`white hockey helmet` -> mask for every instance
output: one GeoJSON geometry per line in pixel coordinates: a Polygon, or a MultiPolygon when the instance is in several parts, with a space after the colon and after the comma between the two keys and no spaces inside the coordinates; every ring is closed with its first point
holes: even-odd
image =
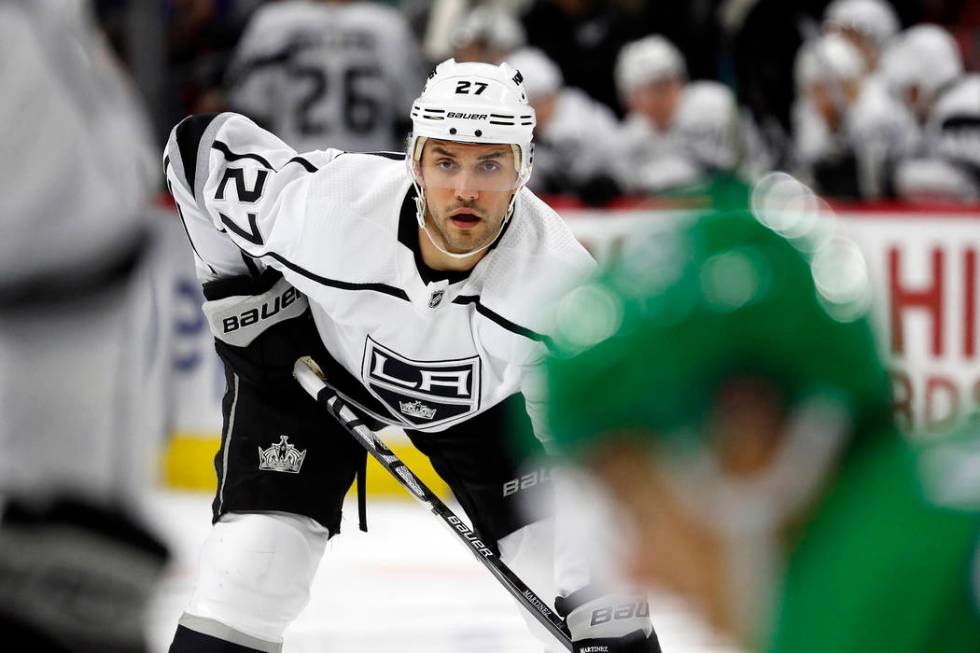
{"type": "Polygon", "coordinates": [[[503,52],[510,52],[526,44],[526,36],[524,28],[512,12],[500,8],[485,6],[478,6],[465,15],[453,31],[451,38],[453,48],[460,48],[477,41],[482,42],[494,49],[503,52]]]}
{"type": "Polygon", "coordinates": [[[528,48],[517,50],[507,57],[507,62],[517,69],[521,71],[525,78],[524,83],[527,95],[531,100],[558,92],[564,83],[560,69],[544,52],[537,48],[528,48]]]}
{"type": "Polygon", "coordinates": [[[882,48],[887,41],[898,33],[899,23],[893,8],[883,0],[836,0],[827,7],[824,16],[824,28],[829,29],[837,28],[852,30],[859,33],[874,43],[878,48],[882,48]]]}
{"type": "Polygon", "coordinates": [[[687,74],[685,62],[679,50],[667,39],[659,35],[651,35],[626,44],[619,51],[615,68],[615,77],[617,88],[621,96],[627,96],[635,87],[665,79],[686,79],[687,74]]]}
{"type": "Polygon", "coordinates": [[[960,51],[953,37],[947,30],[935,25],[923,24],[907,29],[895,43],[886,50],[882,63],[882,69],[890,90],[901,97],[904,90],[913,86],[918,87],[923,105],[929,105],[941,90],[947,87],[963,74],[963,63],[960,51]]]}
{"type": "Polygon", "coordinates": [[[413,129],[409,142],[407,161],[414,179],[417,179],[417,164],[420,160],[425,140],[429,138],[467,143],[490,144],[509,144],[514,146],[517,175],[514,191],[525,185],[531,173],[533,154],[532,138],[536,120],[534,109],[529,105],[522,74],[506,62],[496,66],[490,64],[470,62],[458,63],[452,58],[439,64],[430,75],[422,92],[412,105],[411,114],[413,129]]]}
{"type": "Polygon", "coordinates": [[[803,45],[798,54],[795,65],[795,77],[798,87],[801,91],[814,82],[840,83],[846,81],[859,79],[866,73],[866,65],[864,59],[854,45],[841,35],[831,33],[825,34],[810,42],[803,45]]]}

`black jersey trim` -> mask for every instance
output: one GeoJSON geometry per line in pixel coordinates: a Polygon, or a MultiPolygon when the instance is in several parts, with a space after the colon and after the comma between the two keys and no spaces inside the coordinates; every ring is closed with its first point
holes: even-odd
{"type": "Polygon", "coordinates": [[[980,117],[969,115],[952,115],[941,122],[941,130],[974,129],[980,128],[980,117]]]}
{"type": "Polygon", "coordinates": [[[538,342],[542,342],[550,348],[552,344],[552,340],[547,336],[536,332],[532,330],[514,323],[488,308],[480,302],[480,296],[476,295],[462,295],[454,298],[451,303],[462,305],[473,304],[477,312],[491,320],[500,326],[512,332],[538,342]]]}
{"type": "Polygon", "coordinates": [[[258,162],[268,169],[275,171],[275,169],[266,158],[254,153],[237,153],[232,151],[227,144],[221,141],[215,140],[212,147],[223,153],[227,161],[235,161],[243,159],[251,159],[258,162]]]}
{"type": "Polygon", "coordinates": [[[393,160],[403,160],[406,158],[406,154],[402,152],[384,151],[372,151],[368,152],[362,152],[362,154],[377,156],[393,160]]]}
{"type": "Polygon", "coordinates": [[[196,200],[195,189],[195,179],[197,166],[198,150],[202,137],[209,126],[219,114],[215,113],[205,113],[190,116],[181,121],[175,129],[175,138],[188,187],[196,200]]]}
{"type": "Polygon", "coordinates": [[[302,157],[298,156],[287,161],[286,165],[293,163],[297,163],[303,167],[307,171],[311,173],[315,173],[319,169],[308,160],[302,157]]]}
{"type": "Polygon", "coordinates": [[[269,256],[291,270],[315,282],[325,286],[346,290],[359,291],[373,291],[389,295],[405,301],[410,301],[408,294],[402,289],[382,283],[356,283],[326,278],[315,274],[289,261],[276,253],[270,252],[260,255],[262,257],[269,256]]]}

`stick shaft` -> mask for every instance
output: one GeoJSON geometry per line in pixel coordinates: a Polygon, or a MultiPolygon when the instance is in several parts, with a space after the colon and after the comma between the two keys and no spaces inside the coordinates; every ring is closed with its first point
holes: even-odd
{"type": "Polygon", "coordinates": [[[367,451],[384,468],[412,495],[421,502],[446,525],[474,556],[529,613],[538,621],[568,650],[572,650],[570,636],[562,619],[552,610],[503,562],[495,552],[478,538],[471,528],[425,485],[346,404],[336,391],[327,384],[319,374],[314,362],[307,358],[300,358],[294,366],[294,375],[304,389],[320,403],[367,451]]]}

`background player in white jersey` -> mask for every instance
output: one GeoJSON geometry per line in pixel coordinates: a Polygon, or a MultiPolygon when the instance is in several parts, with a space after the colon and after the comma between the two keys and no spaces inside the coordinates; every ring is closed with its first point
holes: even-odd
{"type": "Polygon", "coordinates": [[[890,181],[896,162],[911,151],[916,142],[916,126],[909,112],[889,94],[881,80],[869,74],[861,54],[848,40],[837,34],[826,34],[807,44],[801,50],[796,61],[796,75],[800,96],[794,107],[794,156],[799,175],[807,180],[820,193],[840,197],[875,199],[888,196],[892,193],[890,181]]]}
{"type": "Polygon", "coordinates": [[[742,172],[752,169],[752,160],[761,157],[761,143],[751,122],[740,114],[733,93],[723,85],[711,81],[688,82],[685,61],[675,46],[660,35],[652,35],[625,45],[620,52],[616,66],[616,84],[628,110],[621,132],[625,151],[617,166],[617,176],[625,191],[636,193],[657,193],[691,187],[704,182],[716,172],[742,172]]]}
{"type": "Polygon", "coordinates": [[[556,64],[537,48],[523,48],[507,57],[508,62],[524,74],[528,97],[536,115],[535,138],[535,167],[528,187],[537,193],[564,193],[578,195],[588,203],[606,203],[620,192],[611,172],[622,155],[619,125],[612,111],[577,88],[564,86],[563,78],[556,64]]]}
{"type": "Polygon", "coordinates": [[[526,44],[525,30],[512,11],[499,7],[483,5],[475,7],[465,15],[453,31],[450,41],[454,60],[461,62],[478,62],[498,64],[506,60],[509,54],[526,44]]]}
{"type": "Polygon", "coordinates": [[[948,201],[974,201],[980,197],[980,188],[974,165],[963,159],[963,153],[969,155],[970,147],[949,149],[948,145],[965,136],[969,136],[971,120],[946,120],[952,116],[977,118],[980,104],[971,109],[969,101],[963,102],[971,93],[960,89],[970,87],[969,76],[964,76],[962,56],[958,46],[950,33],[939,26],[927,24],[914,26],[899,35],[885,53],[882,63],[882,74],[892,93],[902,101],[915,118],[921,131],[915,151],[897,165],[894,184],[897,196],[907,200],[948,201]],[[958,149],[962,154],[953,154],[958,149]]]}
{"type": "Polygon", "coordinates": [[[823,27],[825,32],[840,34],[855,46],[863,58],[866,70],[875,72],[878,68],[882,54],[889,42],[898,33],[899,23],[894,10],[890,4],[883,0],[835,0],[825,9],[823,27]]]}
{"type": "Polygon", "coordinates": [[[329,147],[354,151],[398,150],[409,127],[404,118],[424,74],[424,64],[407,22],[397,10],[373,3],[347,0],[289,0],[265,5],[255,13],[236,51],[229,75],[228,105],[273,131],[298,152],[329,147]]]}
{"type": "Polygon", "coordinates": [[[412,109],[413,131],[407,155],[346,153],[333,149],[301,155],[241,115],[194,115],[174,128],[164,156],[168,182],[190,237],[207,300],[204,308],[226,367],[225,427],[216,463],[219,485],[214,504],[214,527],[204,549],[201,575],[170,649],[175,653],[202,651],[281,650],[283,631],[306,604],[313,575],[328,538],[339,531],[343,496],[364,466],[365,452],[312,402],[289,376],[296,356],[312,353],[329,380],[373,427],[400,425],[450,486],[480,536],[541,596],[556,596],[578,650],[601,645],[612,651],[659,651],[648,615],[593,626],[589,615],[623,600],[591,584],[585,568],[562,564],[555,579],[554,538],[547,518],[517,510],[522,497],[551,493],[550,482],[513,491],[521,463],[507,439],[515,430],[546,436],[540,425],[543,397],[534,372],[545,354],[549,321],[539,301],[551,286],[587,273],[594,264],[557,215],[524,187],[531,173],[531,138],[535,120],[519,73],[510,66],[447,61],[435,69],[412,109]]]}
{"type": "Polygon", "coordinates": [[[150,483],[151,446],[134,411],[144,402],[142,356],[146,343],[137,343],[134,326],[140,265],[148,246],[147,204],[156,179],[148,126],[131,90],[96,31],[86,2],[7,0],[0,2],[0,257],[0,585],[0,629],[7,649],[49,652],[144,651],[144,612],[166,558],[165,548],[137,522],[138,500],[150,483]]]}

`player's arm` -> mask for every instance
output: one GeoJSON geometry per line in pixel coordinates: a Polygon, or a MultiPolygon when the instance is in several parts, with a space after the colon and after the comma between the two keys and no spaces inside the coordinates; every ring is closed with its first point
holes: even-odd
{"type": "Polygon", "coordinates": [[[245,379],[288,378],[295,358],[308,352],[316,337],[305,298],[280,274],[287,269],[294,245],[301,240],[308,188],[317,169],[332,160],[337,151],[315,152],[302,156],[245,117],[232,113],[193,115],[177,125],[171,133],[164,156],[168,182],[195,255],[198,276],[204,286],[205,302],[203,309],[215,337],[219,354],[231,370],[245,379]],[[301,343],[303,351],[293,348],[301,343]]]}
{"type": "Polygon", "coordinates": [[[336,156],[336,149],[299,155],[274,135],[258,127],[253,121],[234,113],[192,115],[177,125],[171,133],[164,155],[168,187],[173,196],[196,256],[199,276],[202,280],[257,273],[266,266],[284,269],[294,247],[299,242],[307,209],[307,191],[317,170],[336,156]]]}

